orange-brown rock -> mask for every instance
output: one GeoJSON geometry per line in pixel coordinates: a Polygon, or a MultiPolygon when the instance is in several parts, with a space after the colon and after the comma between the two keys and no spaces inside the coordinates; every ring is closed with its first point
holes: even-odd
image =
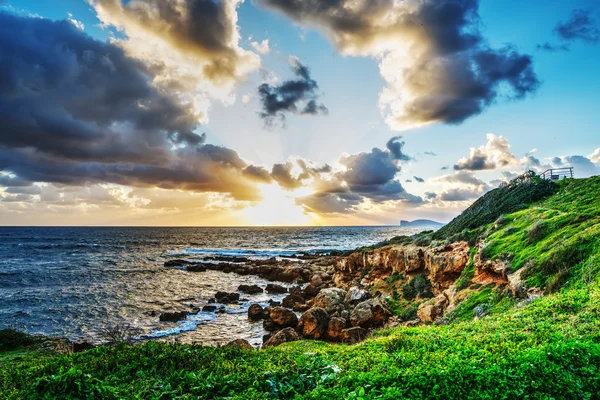
{"type": "Polygon", "coordinates": [[[308,339],[323,339],[327,333],[330,320],[329,314],[322,308],[312,308],[303,313],[300,319],[296,330],[303,336],[308,339]]]}
{"type": "Polygon", "coordinates": [[[465,242],[457,242],[445,246],[441,246],[433,249],[428,249],[425,253],[425,267],[432,285],[437,291],[441,291],[450,287],[461,274],[469,261],[469,245],[465,242]]]}
{"type": "Polygon", "coordinates": [[[420,305],[417,311],[417,315],[420,321],[424,323],[430,323],[441,317],[444,313],[444,309],[448,303],[448,300],[443,293],[435,298],[428,301],[420,305]]]}

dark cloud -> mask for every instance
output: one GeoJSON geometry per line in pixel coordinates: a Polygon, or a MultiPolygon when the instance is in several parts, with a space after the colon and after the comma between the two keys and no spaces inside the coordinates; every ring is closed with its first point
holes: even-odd
{"type": "Polygon", "coordinates": [[[261,103],[262,109],[259,115],[264,119],[267,124],[271,124],[276,117],[284,121],[286,113],[290,113],[306,115],[327,114],[329,110],[322,104],[318,104],[317,101],[319,96],[317,82],[311,78],[309,69],[305,65],[301,64],[297,58],[290,58],[290,64],[291,68],[298,79],[286,81],[279,85],[273,85],[268,83],[264,83],[259,86],[258,91],[261,103]]]}
{"type": "Polygon", "coordinates": [[[401,142],[402,136],[397,136],[392,138],[386,143],[386,147],[390,153],[394,160],[403,161],[408,161],[412,158],[403,153],[402,149],[406,142],[402,141],[401,142]]]}
{"type": "Polygon", "coordinates": [[[299,198],[295,200],[296,204],[301,206],[308,212],[323,214],[348,214],[356,211],[356,207],[362,202],[362,198],[360,195],[327,193],[325,192],[320,192],[312,195],[299,198]]]}
{"type": "Polygon", "coordinates": [[[579,178],[584,178],[600,174],[600,166],[595,164],[587,157],[579,155],[569,156],[563,157],[563,162],[565,166],[569,166],[573,167],[575,176],[579,178]]]}
{"type": "Polygon", "coordinates": [[[415,181],[420,183],[424,183],[425,181],[424,179],[416,176],[413,177],[415,181]]]}
{"type": "Polygon", "coordinates": [[[570,19],[565,22],[559,22],[553,31],[562,39],[568,41],[580,40],[592,44],[596,44],[600,39],[600,31],[598,27],[597,22],[592,16],[592,11],[590,10],[577,9],[572,12],[570,19]]]}
{"type": "Polygon", "coordinates": [[[480,187],[487,187],[486,183],[482,180],[476,177],[473,172],[465,171],[458,171],[453,174],[441,176],[434,179],[435,181],[447,183],[455,183],[465,185],[480,187]]]}
{"type": "Polygon", "coordinates": [[[250,179],[257,181],[257,182],[268,183],[272,182],[272,178],[268,170],[261,166],[250,165],[243,169],[243,174],[250,179]]]}
{"type": "Polygon", "coordinates": [[[550,43],[546,42],[542,44],[538,44],[536,47],[537,50],[551,52],[569,51],[570,49],[568,45],[564,44],[558,45],[554,45],[550,43]]]}
{"type": "Polygon", "coordinates": [[[561,158],[559,157],[555,157],[552,159],[552,163],[557,166],[562,166],[563,164],[563,162],[561,158]]]}
{"type": "Polygon", "coordinates": [[[429,200],[437,198],[439,196],[436,193],[432,192],[425,192],[425,198],[429,200]]]}
{"type": "Polygon", "coordinates": [[[454,188],[446,191],[440,194],[439,198],[443,201],[453,202],[462,201],[466,201],[475,199],[481,196],[483,192],[477,188],[454,188]]]}
{"type": "Polygon", "coordinates": [[[18,186],[17,182],[50,182],[71,185],[83,185],[87,183],[112,183],[135,186],[153,186],[170,189],[176,188],[197,191],[211,191],[228,193],[239,199],[256,199],[253,181],[246,178],[242,172],[246,164],[235,151],[222,147],[204,144],[205,134],[198,135],[196,114],[189,107],[152,86],[152,73],[136,60],[125,55],[122,49],[112,44],[94,40],[66,21],[55,22],[40,18],[24,18],[0,12],[0,170],[17,176],[12,178],[2,175],[0,183],[7,186],[18,186]]]}
{"type": "Polygon", "coordinates": [[[390,124],[397,129],[438,121],[455,124],[480,113],[489,106],[508,89],[517,100],[536,90],[539,84],[530,56],[519,53],[510,45],[497,49],[490,49],[479,30],[478,0],[407,0],[403,1],[381,0],[358,2],[351,0],[260,0],[263,4],[281,12],[298,22],[323,28],[334,43],[344,54],[381,58],[381,73],[389,85],[381,92],[380,103],[390,124]]]}
{"type": "Polygon", "coordinates": [[[299,188],[303,186],[302,180],[298,177],[294,177],[292,174],[293,165],[289,160],[288,162],[275,164],[273,165],[271,173],[271,177],[282,187],[288,189],[295,189],[299,188]]]}

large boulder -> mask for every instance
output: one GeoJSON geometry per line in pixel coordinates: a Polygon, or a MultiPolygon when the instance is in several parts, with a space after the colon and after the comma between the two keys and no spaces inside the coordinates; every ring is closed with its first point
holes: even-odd
{"type": "Polygon", "coordinates": [[[289,342],[300,340],[300,337],[296,331],[292,328],[285,328],[271,336],[262,346],[263,349],[274,347],[278,346],[284,343],[289,342]]]}
{"type": "Polygon", "coordinates": [[[224,347],[242,348],[243,349],[254,350],[254,348],[247,340],[243,339],[236,339],[226,344],[224,347]]]}
{"type": "Polygon", "coordinates": [[[282,301],[282,306],[287,308],[291,308],[294,309],[297,303],[298,304],[304,304],[305,302],[304,298],[298,295],[292,294],[287,295],[282,301]]]}
{"type": "Polygon", "coordinates": [[[287,291],[289,290],[285,287],[277,284],[268,284],[265,289],[267,293],[274,294],[281,294],[289,292],[287,291]]]}
{"type": "Polygon", "coordinates": [[[186,319],[187,312],[183,311],[180,312],[167,312],[161,313],[159,317],[159,321],[164,322],[175,322],[186,319]]]}
{"type": "Polygon", "coordinates": [[[348,343],[353,344],[362,341],[366,338],[368,334],[368,330],[360,327],[354,327],[342,330],[339,337],[339,340],[344,343],[348,343]]]}
{"type": "Polygon", "coordinates": [[[335,288],[328,288],[326,289],[322,289],[319,293],[315,298],[312,306],[315,308],[322,308],[328,313],[334,315],[338,315],[347,310],[346,309],[344,302],[345,301],[346,293],[343,289],[335,288]]]}
{"type": "Polygon", "coordinates": [[[356,286],[352,286],[348,291],[345,297],[345,303],[350,306],[355,306],[360,303],[369,299],[371,296],[369,292],[356,286]]]}
{"type": "Polygon", "coordinates": [[[251,320],[260,320],[265,318],[265,312],[262,306],[258,304],[251,304],[248,310],[248,318],[251,320]]]}
{"type": "Polygon", "coordinates": [[[272,322],[279,328],[285,328],[290,327],[295,328],[298,324],[298,318],[294,312],[290,310],[283,307],[274,307],[269,310],[269,315],[272,322]]]}
{"type": "Polygon", "coordinates": [[[373,298],[358,304],[353,310],[350,316],[351,325],[355,327],[359,326],[363,328],[371,328],[383,326],[392,315],[391,311],[381,298],[373,298]]]}
{"type": "Polygon", "coordinates": [[[246,294],[258,294],[263,293],[263,290],[260,286],[256,285],[247,285],[243,284],[238,287],[238,291],[239,291],[246,294]]]}
{"type": "Polygon", "coordinates": [[[430,323],[435,321],[443,315],[444,309],[448,303],[448,300],[444,294],[441,294],[433,299],[421,304],[417,311],[417,315],[419,319],[422,323],[430,323]]]}
{"type": "Polygon", "coordinates": [[[346,329],[347,325],[346,320],[338,317],[334,317],[329,320],[327,331],[327,335],[328,339],[336,341],[340,338],[342,331],[346,329]]]}
{"type": "Polygon", "coordinates": [[[298,324],[297,329],[298,332],[308,339],[314,339],[316,340],[324,338],[327,333],[328,326],[330,319],[329,314],[322,308],[311,308],[304,313],[301,317],[298,324]]]}

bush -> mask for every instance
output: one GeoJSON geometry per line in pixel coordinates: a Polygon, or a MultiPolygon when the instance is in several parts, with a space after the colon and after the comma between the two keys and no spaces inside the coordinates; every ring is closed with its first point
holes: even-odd
{"type": "Polygon", "coordinates": [[[410,321],[415,320],[417,319],[417,315],[418,305],[414,304],[409,306],[403,310],[398,314],[399,318],[403,321],[410,321]]]}
{"type": "Polygon", "coordinates": [[[546,235],[547,229],[547,225],[544,220],[538,219],[534,223],[528,231],[528,244],[534,243],[538,241],[546,235]]]}
{"type": "Polygon", "coordinates": [[[99,334],[100,338],[106,341],[111,344],[125,343],[129,343],[134,340],[138,336],[144,332],[139,328],[134,326],[128,323],[123,322],[118,324],[100,329],[99,334]]]}
{"type": "Polygon", "coordinates": [[[418,296],[421,298],[429,298],[433,297],[431,282],[429,280],[424,274],[419,274],[411,279],[409,282],[402,287],[403,297],[407,300],[413,300],[418,296]]]}
{"type": "Polygon", "coordinates": [[[17,349],[23,347],[30,346],[39,343],[45,339],[39,336],[36,336],[21,332],[11,329],[2,329],[0,332],[0,351],[7,351],[17,349]]]}

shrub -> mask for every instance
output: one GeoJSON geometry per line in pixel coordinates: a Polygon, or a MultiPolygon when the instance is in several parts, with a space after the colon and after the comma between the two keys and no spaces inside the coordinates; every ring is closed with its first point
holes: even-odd
{"type": "Polygon", "coordinates": [[[417,319],[417,315],[418,305],[414,304],[409,306],[403,310],[398,314],[399,318],[403,321],[411,321],[417,319]]]}
{"type": "Polygon", "coordinates": [[[528,231],[528,244],[534,243],[538,241],[546,235],[547,229],[547,223],[543,220],[539,219],[536,220],[528,231]]]}
{"type": "Polygon", "coordinates": [[[424,274],[419,274],[414,277],[406,284],[402,287],[403,297],[407,300],[413,300],[418,296],[422,298],[429,298],[433,297],[431,282],[429,280],[424,274]]]}
{"type": "Polygon", "coordinates": [[[144,332],[139,328],[134,326],[128,323],[123,322],[115,325],[100,329],[99,334],[100,338],[112,344],[125,343],[130,343],[136,337],[142,334],[144,332]]]}
{"type": "Polygon", "coordinates": [[[4,351],[13,350],[19,348],[33,345],[39,343],[45,339],[39,336],[36,336],[21,332],[11,329],[2,329],[0,332],[0,351],[4,351]]]}

